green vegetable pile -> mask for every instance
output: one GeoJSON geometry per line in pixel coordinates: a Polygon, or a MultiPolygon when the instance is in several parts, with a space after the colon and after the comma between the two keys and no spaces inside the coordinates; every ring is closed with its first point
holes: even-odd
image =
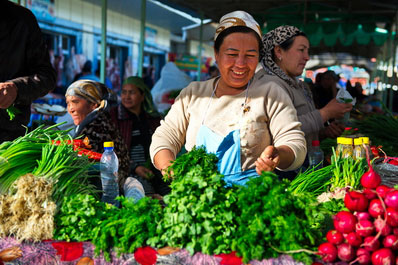
{"type": "Polygon", "coordinates": [[[237,220],[238,224],[238,229],[234,240],[233,249],[243,256],[243,261],[247,262],[253,259],[260,260],[264,258],[277,257],[282,253],[287,253],[292,255],[294,259],[310,264],[312,261],[312,250],[316,250],[317,240],[322,239],[321,225],[326,217],[324,215],[320,215],[317,202],[314,197],[304,193],[300,195],[294,195],[287,189],[289,184],[287,180],[281,182],[277,179],[276,175],[270,172],[263,172],[260,177],[252,179],[247,183],[247,187],[243,187],[239,190],[237,207],[242,211],[237,220]]]}
{"type": "Polygon", "coordinates": [[[236,219],[237,208],[236,207],[236,188],[225,189],[226,184],[223,180],[223,175],[218,173],[216,163],[218,158],[213,154],[207,154],[203,148],[195,149],[177,158],[169,170],[173,171],[173,180],[171,184],[171,193],[163,198],[167,206],[164,209],[164,217],[157,230],[160,237],[152,242],[159,246],[169,246],[185,248],[192,254],[199,251],[206,254],[217,254],[231,251],[232,240],[234,233],[237,228],[236,219]]]}
{"type": "Polygon", "coordinates": [[[148,245],[148,240],[156,236],[156,227],[162,216],[161,206],[157,200],[153,200],[149,198],[144,198],[136,203],[123,197],[118,197],[121,202],[121,208],[116,207],[96,200],[92,195],[80,195],[75,197],[69,197],[65,199],[63,204],[56,216],[56,229],[54,233],[54,238],[58,240],[73,241],[91,241],[95,247],[95,251],[96,255],[103,253],[106,260],[110,261],[110,252],[113,247],[118,254],[125,253],[133,253],[136,248],[148,245]]]}
{"type": "Polygon", "coordinates": [[[364,120],[354,120],[354,126],[358,128],[361,133],[369,137],[371,141],[372,145],[379,145],[383,146],[383,150],[390,156],[398,156],[398,142],[395,137],[398,135],[398,120],[391,112],[387,112],[384,114],[375,114],[367,116],[364,120]]]}
{"type": "Polygon", "coordinates": [[[53,141],[59,141],[63,143],[67,140],[72,140],[67,131],[53,130],[56,125],[46,128],[42,125],[25,135],[18,138],[11,142],[7,141],[0,144],[0,193],[5,193],[9,191],[15,181],[20,177],[28,173],[32,173],[33,175],[52,179],[54,183],[52,198],[59,206],[65,196],[71,196],[79,194],[96,194],[97,191],[93,185],[89,184],[89,179],[88,170],[92,167],[92,163],[88,160],[87,156],[78,156],[77,151],[74,151],[72,145],[65,144],[55,145],[53,141]]]}

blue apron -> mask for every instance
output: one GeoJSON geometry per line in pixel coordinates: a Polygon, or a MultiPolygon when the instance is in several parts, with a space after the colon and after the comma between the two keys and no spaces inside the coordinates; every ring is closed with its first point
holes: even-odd
{"type": "MultiPolygon", "coordinates": [[[[196,146],[205,146],[207,153],[214,153],[218,158],[218,162],[217,164],[219,172],[224,175],[224,179],[229,187],[234,184],[243,185],[252,177],[258,176],[255,168],[244,171],[241,168],[241,155],[240,134],[240,130],[238,129],[231,131],[227,136],[223,137],[212,130],[203,124],[206,117],[206,114],[218,84],[217,82],[210,99],[203,118],[202,123],[196,138],[196,146]]],[[[245,102],[242,106],[246,107],[247,93],[248,89],[247,87],[245,102]]]]}

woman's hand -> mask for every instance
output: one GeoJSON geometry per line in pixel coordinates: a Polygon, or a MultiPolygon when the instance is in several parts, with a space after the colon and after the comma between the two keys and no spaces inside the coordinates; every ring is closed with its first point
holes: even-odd
{"type": "Polygon", "coordinates": [[[320,110],[320,112],[324,122],[328,121],[327,120],[335,118],[335,119],[339,119],[343,118],[344,114],[347,112],[351,111],[352,107],[353,108],[352,104],[348,103],[340,103],[334,98],[324,107],[320,110]]]}
{"type": "Polygon", "coordinates": [[[138,166],[135,170],[135,174],[139,176],[149,180],[154,174],[151,170],[143,166],[138,166]]]}
{"type": "Polygon", "coordinates": [[[260,175],[262,171],[272,171],[279,165],[280,159],[278,149],[271,145],[267,146],[255,163],[256,167],[256,172],[260,175]]]}

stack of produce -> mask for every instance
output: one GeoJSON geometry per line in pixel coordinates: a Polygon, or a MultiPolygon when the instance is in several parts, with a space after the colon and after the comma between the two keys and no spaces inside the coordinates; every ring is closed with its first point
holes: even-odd
{"type": "Polygon", "coordinates": [[[52,193],[52,198],[59,206],[65,196],[72,196],[78,194],[96,194],[97,192],[94,186],[89,183],[89,178],[94,176],[87,174],[93,164],[86,155],[79,155],[77,150],[75,151],[73,145],[67,143],[72,140],[67,131],[54,130],[54,126],[45,128],[41,126],[23,136],[11,142],[3,142],[0,146],[0,193],[5,194],[13,191],[10,190],[14,182],[20,177],[29,173],[39,177],[50,179],[53,186],[52,193]]]}
{"type": "Polygon", "coordinates": [[[362,264],[385,265],[391,265],[396,264],[398,257],[398,190],[384,185],[380,185],[381,181],[380,177],[369,164],[369,170],[361,178],[361,183],[364,189],[362,192],[358,191],[351,191],[347,193],[344,199],[345,205],[349,211],[340,211],[334,217],[334,229],[328,232],[326,236],[328,242],[322,243],[318,249],[323,261],[328,262],[334,262],[338,260],[346,262],[362,264]]]}

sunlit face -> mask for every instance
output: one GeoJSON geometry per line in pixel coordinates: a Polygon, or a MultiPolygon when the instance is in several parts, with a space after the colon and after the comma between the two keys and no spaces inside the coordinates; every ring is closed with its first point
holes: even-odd
{"type": "Polygon", "coordinates": [[[140,110],[142,102],[144,101],[144,95],[136,85],[130,84],[125,84],[127,85],[123,85],[121,95],[121,101],[122,105],[132,112],[137,112],[135,111],[140,110]]]}
{"type": "Polygon", "coordinates": [[[215,52],[215,56],[221,77],[220,83],[222,82],[229,87],[240,89],[245,88],[249,81],[253,77],[259,60],[259,43],[254,33],[244,33],[238,32],[236,33],[231,33],[225,37],[220,47],[218,52],[215,52]]]}
{"type": "Polygon", "coordinates": [[[293,78],[301,75],[303,71],[308,60],[310,59],[309,54],[309,42],[307,38],[303,36],[296,36],[291,47],[287,51],[279,49],[280,54],[277,54],[276,57],[282,59],[278,63],[281,69],[288,75],[293,78]]]}
{"type": "Polygon", "coordinates": [[[80,97],[76,96],[68,96],[66,97],[67,109],[73,120],[75,125],[79,125],[85,119],[87,115],[93,111],[98,105],[90,102],[80,97]]]}

